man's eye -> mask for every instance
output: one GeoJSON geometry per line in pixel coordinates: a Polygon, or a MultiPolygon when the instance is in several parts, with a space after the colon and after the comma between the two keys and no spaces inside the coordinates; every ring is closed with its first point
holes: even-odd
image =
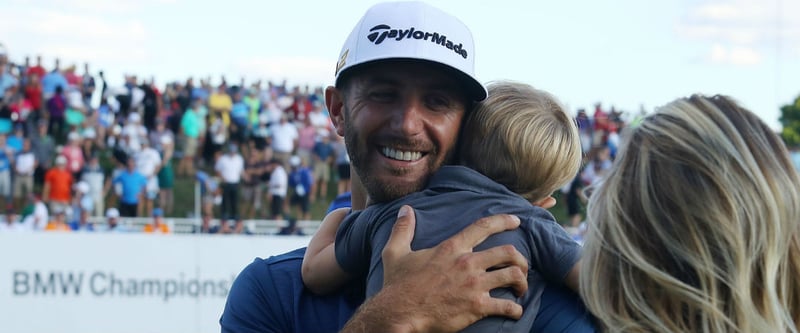
{"type": "Polygon", "coordinates": [[[449,108],[451,105],[451,100],[448,98],[444,96],[433,96],[429,97],[427,102],[429,106],[433,109],[449,108]]]}
{"type": "Polygon", "coordinates": [[[388,102],[393,100],[396,96],[397,95],[393,92],[385,91],[380,91],[376,92],[373,92],[369,94],[370,98],[371,99],[375,101],[382,102],[388,102]]]}

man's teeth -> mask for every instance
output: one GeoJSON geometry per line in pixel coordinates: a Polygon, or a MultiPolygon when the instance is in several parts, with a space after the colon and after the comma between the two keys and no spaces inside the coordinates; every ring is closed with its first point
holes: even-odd
{"type": "Polygon", "coordinates": [[[418,152],[401,151],[386,147],[382,148],[382,153],[386,156],[393,159],[405,161],[412,161],[420,159],[422,157],[422,153],[418,152]]]}

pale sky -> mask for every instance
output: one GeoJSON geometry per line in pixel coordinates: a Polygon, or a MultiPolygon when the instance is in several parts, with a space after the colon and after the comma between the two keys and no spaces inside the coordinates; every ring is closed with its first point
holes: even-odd
{"type": "MultiPolygon", "coordinates": [[[[779,107],[800,96],[800,21],[795,19],[800,10],[799,0],[558,0],[496,0],[492,1],[430,0],[431,4],[459,17],[472,31],[476,44],[476,69],[479,80],[511,79],[524,82],[553,93],[572,110],[592,107],[595,102],[627,111],[637,111],[642,104],[649,110],[678,97],[698,93],[731,95],[763,118],[771,127],[778,128],[779,107]]],[[[12,61],[20,62],[27,56],[42,55],[45,67],[50,68],[58,55],[63,65],[89,63],[93,71],[104,69],[111,84],[120,85],[124,73],[136,74],[141,78],[154,77],[160,86],[169,81],[211,76],[216,84],[223,73],[231,83],[240,79],[287,80],[289,84],[331,85],[338,52],[354,24],[375,0],[343,1],[288,0],[284,1],[126,0],[4,0],[0,14],[0,42],[7,48],[12,61]]]]}

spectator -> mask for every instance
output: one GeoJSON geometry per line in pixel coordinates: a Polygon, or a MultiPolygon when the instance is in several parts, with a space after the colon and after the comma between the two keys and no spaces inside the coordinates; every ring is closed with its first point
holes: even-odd
{"type": "Polygon", "coordinates": [[[65,115],[67,107],[67,102],[64,95],[64,87],[60,86],[55,87],[55,91],[47,101],[46,107],[49,115],[49,123],[47,132],[53,136],[56,142],[62,143],[64,134],[66,132],[65,127],[65,115]]]}
{"type": "Polygon", "coordinates": [[[37,76],[39,79],[43,78],[46,74],[46,70],[43,68],[42,63],[42,59],[41,55],[37,55],[36,58],[36,65],[28,67],[27,71],[26,72],[29,79],[33,77],[33,76],[37,76]]]}
{"type": "Polygon", "coordinates": [[[76,132],[70,132],[68,136],[68,145],[64,147],[61,154],[67,159],[67,170],[72,173],[75,179],[79,179],[79,174],[85,163],[82,146],[82,137],[76,132]]]}
{"type": "Polygon", "coordinates": [[[175,136],[171,130],[166,127],[166,123],[163,118],[159,118],[155,120],[155,129],[149,133],[148,138],[151,146],[163,156],[164,152],[163,144],[162,143],[165,137],[168,137],[171,143],[175,141],[175,136]]]}
{"type": "Polygon", "coordinates": [[[6,135],[1,133],[0,134],[0,207],[5,207],[6,203],[11,203],[6,201],[11,198],[11,173],[14,162],[14,149],[9,146],[6,142],[6,135]]]}
{"type": "Polygon", "coordinates": [[[157,174],[159,190],[159,197],[160,205],[166,214],[172,214],[174,207],[174,197],[173,193],[174,187],[174,175],[173,162],[174,144],[171,136],[162,136],[160,144],[162,150],[161,153],[161,165],[157,174]]]}
{"type": "Polygon", "coordinates": [[[286,226],[281,228],[278,232],[277,234],[280,235],[293,235],[304,236],[305,234],[302,229],[297,224],[297,219],[292,217],[288,219],[287,224],[286,226]]]}
{"type": "Polygon", "coordinates": [[[73,176],[66,168],[67,159],[60,154],[56,159],[56,167],[46,172],[43,190],[43,200],[49,204],[51,212],[59,211],[64,212],[71,202],[71,191],[73,183],[73,176]]]}
{"type": "Polygon", "coordinates": [[[30,194],[29,197],[29,203],[23,211],[24,212],[22,220],[25,225],[30,229],[36,231],[40,231],[45,229],[49,221],[48,209],[45,204],[38,195],[30,194]]]}
{"type": "Polygon", "coordinates": [[[142,143],[148,140],[147,136],[148,132],[146,128],[141,123],[141,116],[135,112],[131,112],[128,116],[126,125],[122,127],[121,135],[124,140],[123,149],[129,154],[137,154],[141,149],[142,143]]]}
{"type": "Polygon", "coordinates": [[[252,149],[248,157],[243,176],[242,189],[241,187],[243,213],[242,215],[249,219],[255,218],[255,214],[260,208],[262,199],[261,190],[262,178],[265,172],[266,167],[260,151],[252,149]]]}
{"type": "Polygon", "coordinates": [[[94,77],[90,74],[89,67],[89,63],[84,63],[84,73],[81,78],[81,92],[84,104],[87,108],[91,109],[91,101],[95,91],[96,86],[94,77]]]}
{"type": "Polygon", "coordinates": [[[25,137],[24,132],[24,124],[15,124],[13,127],[13,133],[7,137],[6,141],[6,145],[10,148],[16,153],[21,151],[23,147],[23,141],[25,137]]]}
{"type": "Polygon", "coordinates": [[[33,114],[34,112],[35,118],[33,119],[41,119],[41,111],[43,110],[42,95],[43,94],[40,79],[42,78],[36,74],[31,74],[28,78],[27,82],[24,89],[24,95],[25,99],[29,101],[33,114]]]}
{"type": "Polygon", "coordinates": [[[163,221],[163,210],[160,208],[154,208],[152,214],[153,217],[152,222],[144,226],[143,233],[155,233],[166,234],[171,233],[170,227],[163,221]]]}
{"type": "Polygon", "coordinates": [[[0,96],[6,96],[6,92],[14,92],[19,83],[18,79],[10,72],[10,67],[8,63],[8,56],[4,49],[0,49],[0,96]]]}
{"type": "Polygon", "coordinates": [[[298,138],[297,142],[296,155],[301,158],[305,165],[309,166],[309,167],[313,165],[312,155],[312,151],[317,141],[317,129],[312,124],[310,118],[307,117],[302,120],[303,126],[298,129],[298,138]]]}
{"type": "Polygon", "coordinates": [[[222,203],[221,191],[218,180],[214,177],[202,171],[198,171],[196,174],[196,179],[200,184],[201,188],[202,204],[201,213],[204,215],[213,216],[213,209],[215,205],[218,205],[222,203]]]}
{"type": "Polygon", "coordinates": [[[89,189],[89,185],[85,182],[81,181],[76,184],[75,204],[72,209],[73,215],[69,224],[72,231],[94,231],[94,225],[89,222],[89,217],[94,208],[94,204],[91,197],[88,195],[89,189]]]}
{"type": "Polygon", "coordinates": [[[12,206],[8,206],[4,217],[4,221],[0,225],[0,233],[6,233],[27,231],[31,230],[18,218],[18,217],[12,206]]]}
{"type": "Polygon", "coordinates": [[[338,188],[337,195],[340,195],[346,192],[351,192],[350,173],[350,159],[344,142],[344,138],[336,134],[332,143],[335,159],[338,183],[338,188]]]}
{"type": "Polygon", "coordinates": [[[288,175],[282,165],[281,161],[277,159],[272,159],[269,163],[268,169],[270,173],[270,178],[268,186],[269,199],[271,203],[271,218],[275,220],[283,220],[285,199],[288,191],[288,175]]]}
{"type": "Polygon", "coordinates": [[[313,177],[310,170],[304,165],[302,158],[295,155],[290,158],[291,172],[288,177],[288,187],[292,189],[292,195],[290,201],[290,206],[298,208],[297,209],[296,219],[310,220],[310,202],[309,198],[312,188],[313,177]]]}
{"type": "Polygon", "coordinates": [[[24,139],[22,149],[19,151],[14,159],[14,171],[15,169],[13,188],[14,188],[13,193],[15,200],[16,207],[21,207],[25,198],[28,198],[34,192],[34,172],[37,166],[37,161],[34,153],[31,148],[31,142],[28,138],[24,139]]]}
{"type": "Polygon", "coordinates": [[[230,114],[231,118],[231,122],[229,127],[231,132],[230,139],[238,144],[246,142],[248,136],[249,126],[249,106],[242,100],[242,93],[240,89],[237,89],[233,96],[233,105],[230,114]]]}
{"type": "Polygon", "coordinates": [[[55,154],[55,148],[56,146],[54,138],[48,134],[48,120],[40,119],[37,123],[37,134],[31,136],[31,142],[37,164],[34,174],[34,182],[38,185],[42,185],[44,181],[44,175],[52,166],[52,158],[55,154]]]}
{"type": "Polygon", "coordinates": [[[119,223],[120,214],[117,208],[112,207],[107,209],[105,214],[107,222],[106,227],[103,231],[108,232],[116,232],[118,233],[129,232],[129,229],[125,226],[119,223]]]}
{"type": "Polygon", "coordinates": [[[121,216],[126,217],[136,217],[139,209],[139,204],[142,200],[144,196],[147,184],[147,178],[136,170],[136,161],[132,158],[128,158],[126,162],[126,169],[113,179],[113,184],[119,187],[119,193],[120,197],[119,204],[119,211],[121,216]]]}
{"type": "Polygon", "coordinates": [[[317,196],[317,191],[320,198],[326,198],[328,194],[328,184],[330,181],[331,169],[334,159],[334,154],[333,147],[330,141],[330,133],[326,130],[320,130],[319,136],[320,140],[316,142],[312,151],[313,171],[314,182],[317,186],[312,191],[309,199],[313,204],[317,196]]]}
{"type": "Polygon", "coordinates": [[[249,89],[247,95],[243,99],[244,103],[248,106],[248,118],[249,126],[254,128],[258,126],[259,122],[259,113],[261,109],[261,101],[259,98],[258,93],[259,93],[258,89],[254,86],[249,89]]]}
{"type": "Polygon", "coordinates": [[[45,228],[45,231],[52,232],[70,232],[72,230],[66,221],[66,206],[56,206],[52,208],[53,214],[53,219],[49,222],[45,228]]]}
{"type": "Polygon", "coordinates": [[[221,118],[223,124],[227,127],[230,125],[230,114],[233,104],[231,97],[226,92],[227,87],[224,83],[219,85],[216,91],[209,96],[208,101],[208,106],[212,116],[221,118]]]}
{"type": "Polygon", "coordinates": [[[56,57],[54,69],[49,72],[42,77],[42,85],[43,95],[44,99],[48,100],[57,93],[58,87],[61,87],[62,92],[68,87],[68,83],[65,77],[61,72],[60,68],[60,61],[56,57]]]}
{"type": "Polygon", "coordinates": [[[154,202],[159,193],[158,173],[162,164],[162,160],[160,155],[155,149],[150,146],[149,141],[143,139],[142,144],[142,149],[134,156],[137,170],[140,174],[146,178],[147,182],[143,204],[139,206],[139,216],[145,216],[150,215],[154,206],[154,202]]]}
{"type": "Polygon", "coordinates": [[[231,143],[227,147],[226,153],[218,158],[214,168],[217,175],[221,180],[222,200],[221,219],[223,222],[221,233],[226,233],[230,232],[241,233],[243,230],[243,225],[238,210],[239,203],[238,198],[239,186],[244,170],[244,161],[235,144],[231,143]],[[236,220],[235,228],[230,230],[226,222],[230,220],[236,220]]]}
{"type": "Polygon", "coordinates": [[[94,216],[102,216],[105,209],[104,207],[105,187],[105,173],[99,162],[99,158],[97,154],[92,154],[89,160],[89,163],[85,165],[81,172],[81,180],[89,186],[87,197],[91,199],[94,208],[92,214],[94,216]]]}
{"type": "Polygon", "coordinates": [[[594,156],[585,166],[581,174],[581,178],[585,186],[588,186],[597,183],[608,171],[612,166],[612,162],[610,158],[610,152],[609,148],[605,146],[601,146],[594,150],[592,155],[594,156]]]}
{"type": "Polygon", "coordinates": [[[188,176],[194,174],[194,168],[195,158],[197,153],[200,136],[202,130],[201,125],[201,119],[198,111],[201,107],[202,103],[201,99],[197,98],[192,101],[192,107],[186,110],[181,118],[180,127],[180,132],[183,143],[183,155],[178,167],[178,175],[188,176]]]}
{"type": "Polygon", "coordinates": [[[273,157],[280,161],[284,169],[289,169],[288,160],[295,150],[298,140],[298,134],[297,127],[288,121],[286,114],[282,115],[278,124],[273,125],[270,129],[272,142],[273,157]]]}

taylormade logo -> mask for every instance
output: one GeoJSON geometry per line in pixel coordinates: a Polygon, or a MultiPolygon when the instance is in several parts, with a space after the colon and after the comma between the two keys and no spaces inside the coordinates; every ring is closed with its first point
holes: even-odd
{"type": "Polygon", "coordinates": [[[417,30],[413,27],[406,29],[392,29],[389,25],[381,24],[370,29],[370,34],[366,37],[376,45],[378,45],[388,38],[399,41],[405,38],[410,39],[425,40],[442,46],[453,51],[466,59],[468,55],[466,50],[462,49],[463,45],[460,43],[456,44],[452,41],[447,39],[447,37],[436,32],[428,32],[417,30]]]}

